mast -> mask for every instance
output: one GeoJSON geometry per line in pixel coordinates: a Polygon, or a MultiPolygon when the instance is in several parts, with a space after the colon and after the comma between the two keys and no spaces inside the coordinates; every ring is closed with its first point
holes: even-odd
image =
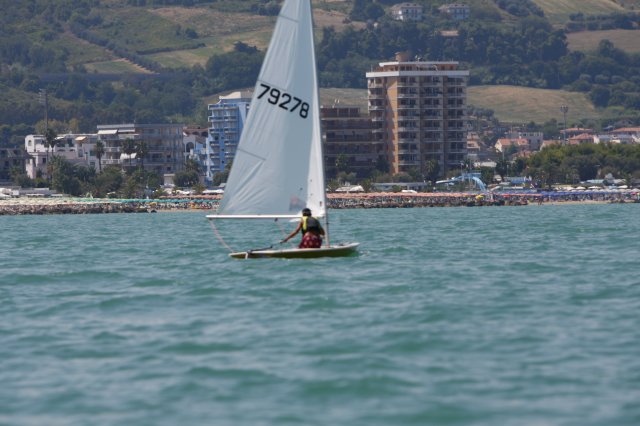
{"type": "Polygon", "coordinates": [[[322,123],[320,115],[320,95],[318,77],[318,71],[315,50],[315,42],[314,31],[315,25],[313,16],[312,1],[308,0],[309,10],[311,25],[311,51],[314,67],[314,80],[316,95],[316,103],[315,107],[318,115],[317,119],[318,127],[318,131],[320,135],[319,142],[319,149],[321,178],[323,193],[322,200],[324,204],[324,223],[326,246],[330,247],[329,216],[326,192],[326,186],[324,164],[324,155],[322,139],[322,123]]]}

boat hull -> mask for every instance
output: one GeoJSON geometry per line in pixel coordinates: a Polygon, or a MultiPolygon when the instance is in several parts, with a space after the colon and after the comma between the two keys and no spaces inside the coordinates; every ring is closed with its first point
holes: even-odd
{"type": "Polygon", "coordinates": [[[352,256],[356,254],[359,243],[348,243],[335,246],[316,248],[299,249],[299,248],[275,250],[271,249],[230,253],[230,257],[239,259],[258,258],[286,258],[290,259],[301,258],[341,257],[352,256]]]}

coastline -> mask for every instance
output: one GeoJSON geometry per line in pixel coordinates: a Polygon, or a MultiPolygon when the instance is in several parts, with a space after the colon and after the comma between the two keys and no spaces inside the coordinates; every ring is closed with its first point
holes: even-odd
{"type": "MultiPolygon", "coordinates": [[[[332,193],[327,195],[328,206],[332,209],[394,208],[459,207],[513,206],[552,204],[550,205],[586,204],[640,203],[640,193],[629,191],[625,192],[580,193],[561,193],[556,196],[539,194],[494,194],[489,198],[481,193],[372,193],[342,194],[332,193]]],[[[63,197],[39,198],[25,197],[0,199],[0,215],[90,214],[129,213],[150,213],[166,211],[193,211],[204,210],[215,211],[221,198],[218,194],[211,196],[191,196],[175,198],[125,200],[63,197]]]]}

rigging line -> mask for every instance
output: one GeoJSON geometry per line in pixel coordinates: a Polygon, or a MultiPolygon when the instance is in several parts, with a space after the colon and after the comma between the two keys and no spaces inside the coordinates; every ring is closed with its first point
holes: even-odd
{"type": "Polygon", "coordinates": [[[219,233],[216,226],[215,225],[215,221],[211,220],[212,221],[209,221],[215,235],[221,244],[222,245],[227,249],[228,249],[230,253],[233,253],[234,251],[230,246],[226,244],[222,237],[219,233]]]}
{"type": "Polygon", "coordinates": [[[237,147],[236,150],[236,152],[242,152],[248,155],[258,159],[264,162],[265,160],[266,162],[266,158],[248,151],[243,149],[239,147],[237,147]]]}
{"type": "Polygon", "coordinates": [[[280,230],[285,237],[287,236],[287,234],[283,227],[281,225],[278,219],[277,218],[274,220],[280,230]]]}

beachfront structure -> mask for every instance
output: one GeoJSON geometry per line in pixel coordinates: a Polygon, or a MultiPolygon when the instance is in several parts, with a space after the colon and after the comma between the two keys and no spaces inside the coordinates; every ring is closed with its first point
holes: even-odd
{"type": "Polygon", "coordinates": [[[335,105],[331,107],[321,107],[321,118],[323,133],[323,147],[325,174],[328,179],[334,178],[340,172],[355,173],[358,178],[368,177],[375,168],[383,151],[382,143],[372,140],[372,123],[369,117],[362,115],[358,107],[350,106],[335,105]]]}
{"type": "Polygon", "coordinates": [[[28,176],[33,179],[41,177],[47,176],[47,163],[54,155],[63,158],[73,164],[78,164],[97,168],[98,161],[95,155],[95,145],[98,139],[98,135],[94,134],[76,134],[68,133],[57,136],[55,146],[51,148],[45,145],[45,137],[41,135],[27,135],[25,138],[25,149],[27,156],[25,164],[25,170],[28,176]]]}
{"type": "Polygon", "coordinates": [[[391,15],[394,20],[407,21],[413,21],[415,22],[422,21],[423,17],[423,6],[418,4],[405,2],[391,6],[390,11],[391,15]]]}
{"type": "Polygon", "coordinates": [[[438,10],[442,13],[448,15],[455,20],[467,20],[470,16],[470,9],[469,5],[456,3],[451,4],[446,4],[439,7],[438,10]]]}
{"type": "Polygon", "coordinates": [[[18,167],[20,170],[24,170],[27,159],[26,153],[24,149],[20,147],[0,147],[0,181],[11,181],[11,170],[18,167]]]}
{"type": "Polygon", "coordinates": [[[106,125],[98,125],[98,138],[104,145],[104,152],[101,162],[102,167],[110,165],[116,165],[122,167],[142,166],[147,170],[157,173],[161,176],[183,170],[184,164],[183,132],[184,124],[142,124],[130,123],[128,124],[106,125]],[[136,148],[136,152],[127,153],[126,145],[128,140],[133,141],[136,148]],[[143,147],[144,155],[140,156],[140,147],[143,147]]]}
{"type": "Polygon", "coordinates": [[[207,155],[206,148],[208,136],[208,129],[197,126],[185,127],[183,131],[183,142],[185,158],[195,161],[200,167],[201,174],[206,169],[207,155]]]}
{"type": "Polygon", "coordinates": [[[366,73],[368,84],[368,102],[370,116],[373,122],[373,137],[384,144],[392,173],[407,172],[413,170],[424,171],[429,161],[437,161],[441,175],[445,175],[450,170],[456,170],[466,158],[466,89],[469,71],[458,69],[458,62],[408,62],[408,54],[403,53],[396,56],[396,61],[380,63],[373,71],[366,73]]]}
{"type": "Polygon", "coordinates": [[[239,91],[231,93],[227,96],[220,96],[218,103],[208,105],[210,126],[207,144],[207,155],[205,167],[207,181],[211,181],[215,173],[222,172],[233,160],[248,113],[252,95],[252,91],[239,91]]]}

